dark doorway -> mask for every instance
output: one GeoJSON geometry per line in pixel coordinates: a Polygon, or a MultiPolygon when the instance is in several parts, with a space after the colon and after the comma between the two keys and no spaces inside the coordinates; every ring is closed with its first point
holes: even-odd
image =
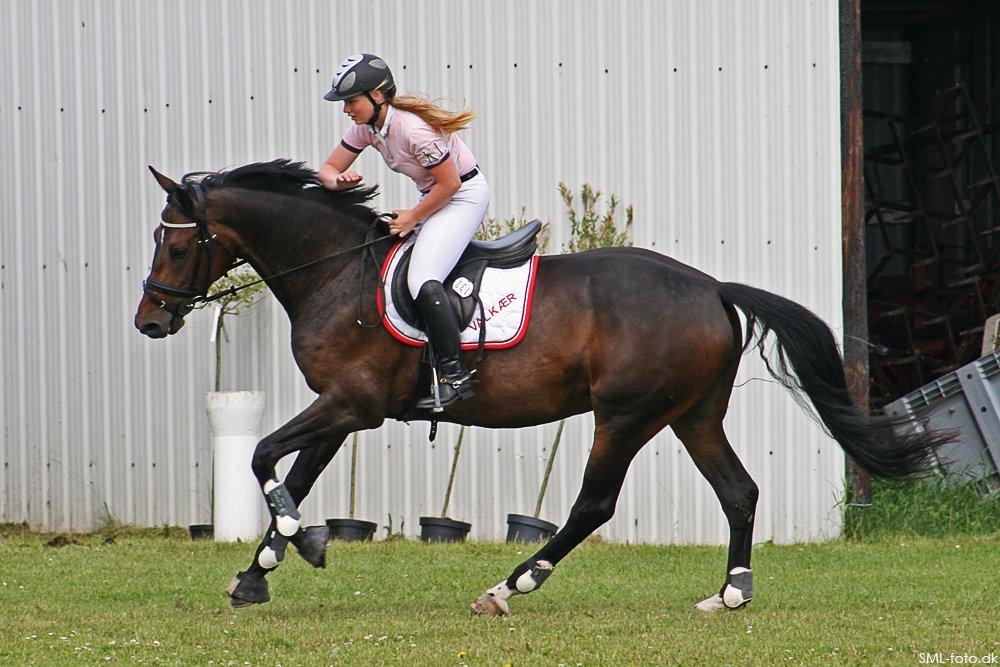
{"type": "Polygon", "coordinates": [[[861,0],[862,100],[864,115],[865,224],[869,336],[870,402],[875,409],[981,356],[986,318],[1000,311],[1000,140],[1000,97],[997,74],[1000,69],[1000,3],[861,0]]]}

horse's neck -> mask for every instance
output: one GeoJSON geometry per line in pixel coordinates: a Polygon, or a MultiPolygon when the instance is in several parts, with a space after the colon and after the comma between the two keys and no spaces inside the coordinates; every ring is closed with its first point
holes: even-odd
{"type": "Polygon", "coordinates": [[[239,235],[244,255],[252,267],[265,279],[296,268],[285,276],[267,280],[267,285],[293,321],[303,304],[319,292],[345,292],[351,277],[356,278],[361,262],[360,251],[346,253],[304,268],[296,269],[305,264],[343,250],[347,250],[362,243],[364,239],[364,230],[345,216],[308,202],[298,202],[289,197],[275,197],[273,202],[261,203],[262,197],[255,197],[254,201],[235,205],[232,226],[239,235]]]}

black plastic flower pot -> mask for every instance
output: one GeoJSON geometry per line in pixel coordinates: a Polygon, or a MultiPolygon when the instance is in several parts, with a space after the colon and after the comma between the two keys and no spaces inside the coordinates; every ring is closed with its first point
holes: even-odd
{"type": "Polygon", "coordinates": [[[507,517],[508,530],[506,538],[506,542],[537,542],[546,540],[553,536],[558,529],[558,526],[550,522],[529,516],[511,513],[507,517]]]}
{"type": "Polygon", "coordinates": [[[353,519],[327,519],[326,524],[329,529],[331,539],[337,539],[347,541],[372,541],[374,533],[377,528],[377,524],[373,522],[353,519]]]}
{"type": "Polygon", "coordinates": [[[471,524],[446,518],[434,517],[420,517],[419,522],[421,529],[420,540],[427,542],[463,542],[471,529],[471,524]]]}
{"type": "Polygon", "coordinates": [[[214,536],[214,528],[212,524],[194,524],[189,526],[189,530],[192,540],[212,539],[214,536]]]}

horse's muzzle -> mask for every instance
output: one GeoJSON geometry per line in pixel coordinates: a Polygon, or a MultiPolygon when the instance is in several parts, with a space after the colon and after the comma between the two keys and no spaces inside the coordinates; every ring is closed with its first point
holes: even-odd
{"type": "Polygon", "coordinates": [[[139,332],[151,338],[156,339],[162,338],[175,333],[183,327],[185,322],[183,318],[172,315],[170,312],[158,308],[159,312],[145,315],[141,313],[137,313],[134,323],[139,332]]]}

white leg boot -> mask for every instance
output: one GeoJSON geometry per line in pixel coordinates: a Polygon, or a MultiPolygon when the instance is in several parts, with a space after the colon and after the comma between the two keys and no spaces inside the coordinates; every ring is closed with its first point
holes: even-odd
{"type": "Polygon", "coordinates": [[[532,568],[525,571],[516,579],[514,589],[509,588],[506,580],[498,584],[481,595],[470,606],[472,613],[479,615],[503,616],[509,614],[509,607],[508,600],[515,595],[529,593],[539,588],[554,570],[554,566],[551,562],[544,560],[538,560],[532,568]]]}
{"type": "Polygon", "coordinates": [[[725,609],[736,610],[748,604],[753,596],[752,572],[749,568],[737,567],[730,571],[726,584],[722,592],[697,603],[694,608],[703,612],[710,613],[725,609]]]}

